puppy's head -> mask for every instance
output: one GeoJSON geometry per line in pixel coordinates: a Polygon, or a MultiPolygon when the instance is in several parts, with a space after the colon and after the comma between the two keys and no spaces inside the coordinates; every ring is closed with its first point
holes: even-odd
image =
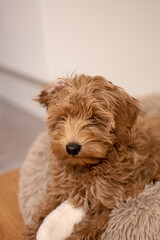
{"type": "Polygon", "coordinates": [[[130,96],[122,89],[109,82],[101,76],[92,77],[83,75],[77,76],[60,80],[58,84],[51,85],[39,95],[38,101],[47,108],[47,124],[49,129],[49,133],[51,137],[51,147],[54,154],[61,160],[74,165],[94,164],[106,158],[107,153],[115,149],[119,151],[129,144],[132,138],[132,130],[137,118],[138,113],[140,112],[138,101],[130,96]]]}

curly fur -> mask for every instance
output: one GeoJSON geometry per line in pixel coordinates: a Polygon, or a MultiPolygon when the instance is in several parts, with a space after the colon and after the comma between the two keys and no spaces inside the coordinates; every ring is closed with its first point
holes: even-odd
{"type": "Polygon", "coordinates": [[[134,197],[143,189],[146,184],[152,181],[160,180],[160,117],[138,117],[140,110],[138,101],[132,97],[123,90],[100,76],[92,77],[83,75],[65,79],[61,79],[61,83],[56,87],[51,86],[42,92],[37,100],[47,108],[47,122],[51,144],[51,150],[57,158],[52,162],[53,168],[53,176],[48,187],[45,200],[40,206],[33,219],[35,224],[27,227],[25,238],[29,240],[35,240],[37,231],[43,220],[50,212],[66,199],[76,207],[84,206],[85,215],[80,223],[74,226],[74,231],[66,240],[99,240],[101,236],[108,224],[109,216],[116,202],[121,199],[125,201],[129,196],[134,197]],[[66,150],[66,145],[71,142],[76,142],[82,146],[80,153],[76,156],[69,155],[66,150]]]}

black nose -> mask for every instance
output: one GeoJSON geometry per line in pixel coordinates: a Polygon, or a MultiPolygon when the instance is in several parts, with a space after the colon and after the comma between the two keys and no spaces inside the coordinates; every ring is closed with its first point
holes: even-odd
{"type": "Polygon", "coordinates": [[[66,150],[68,154],[72,155],[76,155],[80,152],[81,148],[81,146],[79,144],[75,143],[70,143],[66,145],[66,150]]]}

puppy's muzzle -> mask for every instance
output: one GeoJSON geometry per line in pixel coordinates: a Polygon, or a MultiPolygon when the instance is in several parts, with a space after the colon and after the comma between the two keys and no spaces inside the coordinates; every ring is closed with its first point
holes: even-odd
{"type": "Polygon", "coordinates": [[[66,150],[68,154],[72,155],[76,155],[80,152],[81,148],[81,146],[79,144],[75,143],[70,143],[66,145],[66,150]]]}

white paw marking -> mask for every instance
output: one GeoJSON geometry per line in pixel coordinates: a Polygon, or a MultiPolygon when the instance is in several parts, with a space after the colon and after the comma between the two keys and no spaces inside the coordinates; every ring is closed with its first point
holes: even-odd
{"type": "Polygon", "coordinates": [[[39,229],[37,233],[36,240],[64,240],[65,238],[70,236],[73,230],[73,226],[81,221],[84,214],[84,211],[82,207],[76,208],[75,208],[67,201],[65,201],[49,214],[44,220],[39,229]]]}

